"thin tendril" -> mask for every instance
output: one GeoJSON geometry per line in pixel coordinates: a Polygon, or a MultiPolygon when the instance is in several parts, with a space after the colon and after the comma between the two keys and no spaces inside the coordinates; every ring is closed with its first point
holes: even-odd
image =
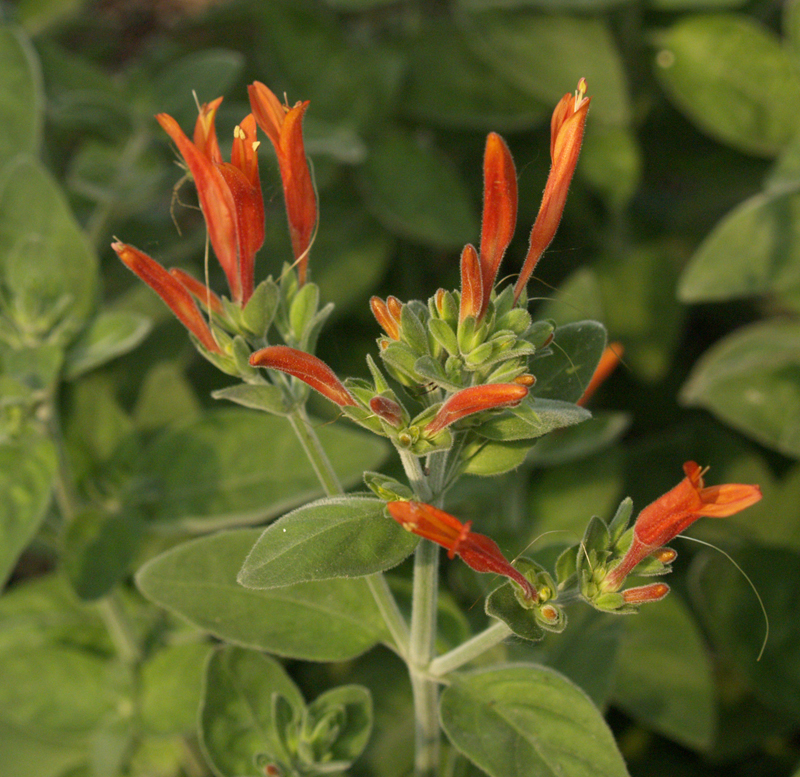
{"type": "Polygon", "coordinates": [[[756,661],[760,661],[765,650],[768,640],[770,627],[768,614],[765,607],[761,596],[751,579],[743,569],[728,553],[717,546],[702,540],[692,537],[686,535],[680,534],[679,537],[686,540],[689,540],[716,550],[729,560],[734,567],[738,570],[745,579],[753,591],[763,614],[765,623],[765,630],[764,639],[756,661]]]}

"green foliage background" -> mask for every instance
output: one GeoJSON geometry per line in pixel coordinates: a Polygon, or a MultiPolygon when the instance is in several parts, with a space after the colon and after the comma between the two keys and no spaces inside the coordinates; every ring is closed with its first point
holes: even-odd
{"type": "MultiPolygon", "coordinates": [[[[366,303],[371,294],[425,299],[438,288],[458,285],[458,250],[479,237],[482,144],[489,129],[503,133],[518,164],[521,225],[502,272],[518,271],[548,170],[549,111],[584,75],[593,99],[583,152],[560,231],[529,288],[534,312],[561,325],[594,317],[625,347],[624,364],[591,403],[595,420],[540,442],[516,471],[496,479],[467,479],[452,508],[514,555],[548,531],[528,552],[546,560],[580,535],[592,513],[608,518],[627,493],[639,509],[676,483],[685,459],[712,465],[708,481],[761,483],[763,502],[725,522],[700,522],[691,534],[721,546],[752,577],[770,617],[770,640],[758,661],[765,625],[753,592],[717,551],[682,541],[669,598],[624,621],[586,611],[539,645],[507,644],[497,656],[542,663],[574,680],[605,711],[632,775],[793,775],[799,767],[800,707],[800,195],[800,2],[721,0],[233,0],[208,3],[21,0],[0,6],[0,543],[0,671],[0,774],[4,777],[162,777],[208,775],[201,751],[222,775],[242,764],[218,765],[211,736],[197,742],[197,712],[211,635],[294,658],[343,662],[385,638],[371,602],[348,588],[323,622],[304,604],[317,594],[298,587],[284,633],[264,635],[252,612],[286,611],[271,591],[236,589],[216,600],[201,583],[229,578],[263,523],[321,493],[287,424],[214,404],[210,396],[225,380],[197,358],[182,330],[154,295],[123,268],[109,248],[112,234],[202,276],[204,235],[190,186],[172,192],[182,173],[151,115],[167,111],[189,130],[200,102],[227,95],[217,120],[222,143],[248,110],[244,85],[258,79],[291,101],[311,100],[305,128],[320,199],[321,225],[310,261],[314,279],[337,308],[318,352],[341,375],[361,375],[378,330],[366,303]],[[84,511],[72,516],[56,471],[67,454],[84,511]],[[198,540],[150,564],[155,555],[193,537],[198,540]],[[139,568],[139,587],[167,610],[146,601],[131,582],[139,568]],[[235,528],[218,544],[211,532],[235,528]]],[[[412,758],[407,680],[394,656],[379,646],[356,663],[290,664],[298,706],[341,683],[362,683],[373,690],[374,735],[353,774],[405,775],[412,758]]],[[[345,425],[319,429],[347,486],[382,465],[387,451],[373,439],[345,425]]],[[[442,639],[456,643],[483,621],[475,601],[488,590],[465,566],[446,568],[454,600],[444,601],[442,639]]],[[[290,254],[276,166],[265,143],[261,163],[267,207],[267,241],[259,256],[258,277],[277,272],[290,254]]],[[[236,673],[250,659],[215,652],[208,671],[236,673]]],[[[447,696],[480,694],[480,670],[447,696]]],[[[211,283],[222,289],[221,273],[210,263],[211,283]]],[[[455,758],[453,775],[475,769],[455,758]]],[[[223,692],[208,703],[236,706],[223,692]]]]}

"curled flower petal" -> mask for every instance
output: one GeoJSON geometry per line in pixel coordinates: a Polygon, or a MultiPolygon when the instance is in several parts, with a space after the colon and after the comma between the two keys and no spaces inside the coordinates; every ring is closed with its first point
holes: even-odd
{"type": "Polygon", "coordinates": [[[186,328],[195,335],[204,348],[213,353],[222,353],[205,319],[198,309],[190,293],[179,280],[152,258],[130,245],[115,241],[111,246],[125,265],[138,276],[157,293],[186,328]]]}
{"type": "Polygon", "coordinates": [[[462,523],[455,517],[440,509],[428,504],[412,501],[396,501],[387,503],[387,508],[392,518],[402,525],[405,529],[445,547],[448,551],[449,559],[458,554],[467,565],[479,572],[500,574],[512,580],[522,587],[527,598],[533,601],[539,600],[536,589],[522,574],[511,565],[491,538],[470,531],[471,522],[462,523]]]}
{"type": "Polygon", "coordinates": [[[554,111],[551,123],[551,154],[552,164],[538,215],[531,231],[529,249],[514,291],[515,302],[519,299],[539,259],[554,237],[561,219],[568,191],[580,152],[587,114],[591,98],[585,97],[586,81],[581,78],[575,95],[565,94],[554,111]]]}
{"type": "Polygon", "coordinates": [[[441,407],[434,418],[424,429],[425,434],[433,436],[451,424],[469,415],[489,409],[513,407],[518,406],[528,393],[528,388],[523,385],[512,383],[510,384],[488,384],[466,388],[452,395],[441,407]]]}
{"type": "Polygon", "coordinates": [[[252,366],[269,368],[284,372],[293,376],[304,382],[334,403],[342,407],[356,405],[355,400],[330,367],[316,356],[284,345],[275,345],[260,349],[251,355],[249,361],[252,366]]]}
{"type": "Polygon", "coordinates": [[[637,518],[634,527],[632,543],[622,560],[611,570],[604,583],[607,590],[617,590],[627,576],[642,560],[667,543],[701,517],[727,517],[743,510],[759,501],[763,497],[758,485],[733,484],[705,487],[702,476],[704,472],[696,462],[688,461],[683,466],[686,477],[676,486],[644,509],[637,518]]]}

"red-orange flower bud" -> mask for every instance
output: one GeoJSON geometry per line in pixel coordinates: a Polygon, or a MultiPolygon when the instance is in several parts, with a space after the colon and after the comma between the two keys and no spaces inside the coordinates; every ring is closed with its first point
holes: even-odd
{"type": "Polygon", "coordinates": [[[551,158],[552,164],[538,215],[531,231],[529,249],[514,291],[514,300],[518,300],[541,256],[555,236],[564,208],[568,191],[580,152],[587,114],[591,98],[585,97],[586,81],[581,78],[575,95],[566,94],[555,108],[551,122],[551,158]]]}
{"type": "Polygon", "coordinates": [[[168,272],[183,285],[190,293],[207,311],[219,315],[223,315],[223,308],[222,303],[219,297],[203,283],[202,283],[189,274],[179,268],[172,268],[168,272]]]}
{"type": "Polygon", "coordinates": [[[132,246],[119,242],[114,242],[111,246],[125,265],[138,276],[157,293],[186,328],[195,335],[206,350],[213,353],[223,353],[216,342],[206,320],[199,311],[190,293],[183,284],[152,258],[132,246]]]}
{"type": "Polygon", "coordinates": [[[390,338],[394,340],[399,340],[400,336],[400,331],[398,323],[390,312],[387,303],[377,296],[372,296],[369,302],[371,310],[378,323],[390,338]]]}
{"type": "Polygon", "coordinates": [[[248,87],[251,107],[257,123],[268,136],[276,152],[282,181],[291,241],[298,270],[298,277],[301,285],[305,283],[309,252],[317,221],[317,209],[316,196],[305,153],[302,126],[303,117],[309,102],[298,102],[291,108],[283,106],[277,98],[263,83],[255,82],[248,87]]]}
{"type": "Polygon", "coordinates": [[[584,406],[596,391],[614,371],[620,362],[624,349],[622,344],[618,342],[613,342],[606,347],[594,372],[583,394],[576,404],[584,406]]]}
{"type": "Polygon", "coordinates": [[[641,604],[661,600],[669,593],[670,587],[663,583],[654,583],[651,584],[630,588],[623,591],[621,593],[625,602],[632,604],[641,604]]]}
{"type": "Polygon", "coordinates": [[[260,349],[251,355],[249,361],[252,366],[269,368],[284,372],[293,376],[304,382],[340,407],[357,405],[351,394],[341,382],[330,367],[314,355],[283,345],[275,345],[260,349]]]}
{"type": "Polygon", "coordinates": [[[645,508],[638,516],[634,525],[632,544],[619,564],[610,571],[603,586],[608,590],[617,590],[627,576],[642,560],[667,543],[701,517],[725,517],[735,514],[759,501],[762,495],[758,485],[733,484],[705,487],[702,476],[704,472],[696,462],[688,461],[683,466],[686,477],[675,487],[645,508]]]}
{"type": "Polygon", "coordinates": [[[477,319],[482,313],[483,282],[480,262],[476,249],[469,243],[462,251],[460,266],[461,274],[461,295],[459,319],[461,322],[470,315],[477,319]]]}
{"type": "Polygon", "coordinates": [[[452,395],[441,407],[434,418],[424,429],[426,435],[433,436],[451,424],[467,416],[486,410],[499,408],[516,407],[528,395],[528,387],[512,383],[510,384],[488,384],[466,388],[452,395]]]}
{"type": "Polygon", "coordinates": [[[482,299],[477,318],[481,318],[485,312],[501,261],[513,235],[516,223],[518,200],[516,171],[509,149],[500,135],[493,132],[487,136],[484,158],[484,195],[480,252],[480,262],[482,274],[482,299]]]}
{"type": "Polygon", "coordinates": [[[536,589],[522,574],[511,565],[491,538],[470,531],[471,522],[461,523],[458,519],[442,510],[428,504],[412,501],[396,501],[387,503],[387,508],[391,516],[407,530],[447,548],[451,560],[457,553],[467,565],[479,572],[500,574],[512,580],[522,587],[527,598],[533,601],[539,600],[536,589]]]}
{"type": "Polygon", "coordinates": [[[394,428],[399,428],[403,422],[403,409],[398,403],[386,397],[380,396],[375,396],[370,400],[369,405],[372,411],[380,418],[394,428]]]}

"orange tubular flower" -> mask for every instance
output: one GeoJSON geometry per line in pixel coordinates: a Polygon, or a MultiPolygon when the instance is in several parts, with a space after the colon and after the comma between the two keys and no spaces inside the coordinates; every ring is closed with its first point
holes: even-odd
{"type": "Polygon", "coordinates": [[[248,86],[251,107],[257,123],[270,139],[277,155],[283,187],[293,251],[298,268],[299,281],[302,286],[305,282],[309,251],[317,220],[317,208],[316,197],[306,157],[302,132],[302,121],[309,102],[298,102],[292,108],[282,105],[278,99],[263,83],[255,82],[248,86]]]}
{"type": "Polygon", "coordinates": [[[222,98],[202,106],[195,127],[193,140],[189,140],[175,120],[167,114],[157,114],[156,119],[176,145],[194,179],[212,247],[225,273],[233,300],[240,305],[246,303],[253,292],[255,255],[264,242],[264,208],[258,173],[254,118],[249,116],[235,129],[231,164],[222,162],[214,124],[216,113],[222,98]]]}
{"type": "Polygon", "coordinates": [[[274,345],[258,350],[250,356],[249,362],[252,366],[273,369],[289,374],[306,383],[329,400],[342,407],[356,405],[355,400],[328,365],[314,355],[283,345],[274,345]]]}
{"type": "Polygon", "coordinates": [[[512,384],[488,384],[466,388],[452,395],[441,407],[434,418],[424,429],[424,433],[429,436],[433,436],[451,424],[469,415],[491,409],[513,407],[518,406],[528,393],[528,389],[525,385],[512,384]]]}
{"type": "Polygon", "coordinates": [[[480,252],[480,264],[482,276],[482,297],[477,319],[484,315],[502,258],[513,236],[517,217],[518,195],[516,172],[510,152],[503,139],[497,133],[490,133],[487,138],[484,159],[484,196],[480,252]]]}
{"type": "Polygon", "coordinates": [[[683,466],[686,477],[675,487],[643,510],[637,518],[634,527],[632,544],[623,558],[611,571],[604,581],[604,588],[611,591],[618,590],[627,576],[640,562],[660,548],[701,517],[725,517],[735,514],[759,501],[762,495],[758,485],[733,484],[705,487],[703,477],[704,472],[696,462],[690,461],[683,466]]]}
{"type": "Polygon", "coordinates": [[[576,404],[584,406],[595,392],[601,386],[617,367],[624,352],[624,348],[622,344],[618,342],[613,342],[606,347],[601,357],[597,367],[584,392],[576,404]]]}
{"type": "Polygon", "coordinates": [[[538,600],[536,589],[522,574],[511,565],[491,538],[470,531],[471,522],[462,523],[446,512],[430,505],[413,501],[396,501],[387,503],[387,508],[392,518],[402,525],[405,529],[446,548],[451,560],[457,553],[468,566],[479,572],[499,574],[509,578],[522,587],[527,598],[535,602],[538,600]]]}
{"type": "Polygon", "coordinates": [[[224,313],[223,305],[219,297],[204,284],[199,281],[189,274],[179,268],[172,268],[168,272],[185,287],[188,292],[209,312],[221,315],[224,313]]]}
{"type": "Polygon", "coordinates": [[[205,319],[198,309],[190,293],[183,284],[152,258],[132,246],[116,241],[111,246],[125,265],[138,276],[157,293],[186,328],[196,337],[206,350],[213,353],[222,353],[205,319]]]}
{"type": "Polygon", "coordinates": [[[661,600],[669,593],[670,587],[663,583],[655,583],[642,586],[629,588],[621,592],[625,602],[632,604],[641,604],[661,600]]]}
{"type": "Polygon", "coordinates": [[[580,79],[575,95],[565,94],[556,107],[551,120],[551,168],[538,215],[531,232],[529,249],[514,291],[515,303],[524,289],[539,259],[554,237],[562,215],[569,187],[579,157],[587,114],[591,98],[585,97],[586,87],[585,79],[580,79]]]}

